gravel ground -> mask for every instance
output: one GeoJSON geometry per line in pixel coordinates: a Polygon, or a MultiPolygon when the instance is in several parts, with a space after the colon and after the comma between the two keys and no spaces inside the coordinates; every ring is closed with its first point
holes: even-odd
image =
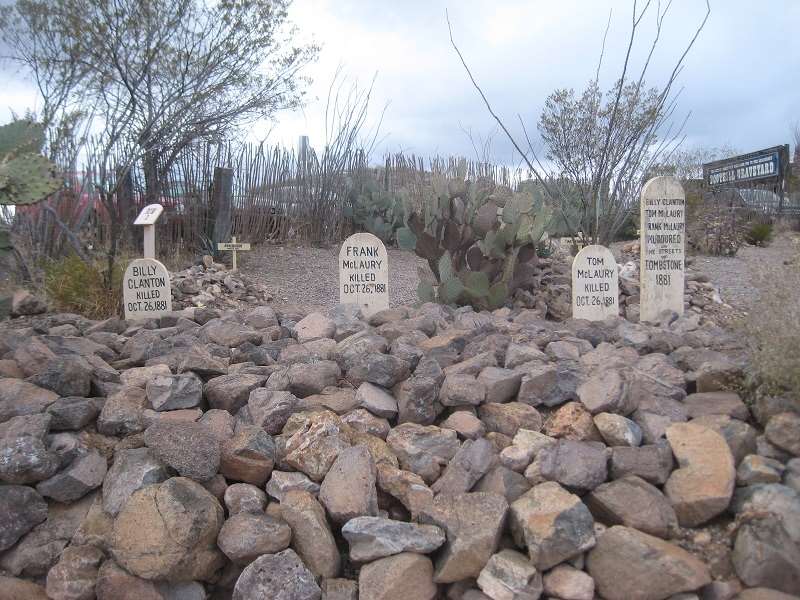
{"type": "Polygon", "coordinates": [[[758,291],[753,282],[755,276],[771,265],[778,265],[793,259],[800,247],[800,234],[785,233],[777,236],[767,247],[743,245],[734,257],[694,256],[692,266],[699,272],[705,274],[718,289],[723,301],[740,310],[749,311],[757,299],[758,291]]]}
{"type": "MultiPolygon", "coordinates": [[[[327,310],[339,303],[339,279],[338,261],[339,245],[326,247],[307,247],[292,245],[280,246],[259,246],[252,251],[239,254],[242,273],[267,287],[274,297],[273,303],[277,309],[285,305],[298,306],[304,311],[327,310]]],[[[389,287],[390,305],[395,306],[417,302],[416,288],[418,284],[417,267],[428,268],[426,262],[411,252],[388,247],[389,267],[389,287]]]]}
{"type": "MultiPolygon", "coordinates": [[[[265,285],[273,295],[275,307],[298,306],[305,311],[321,310],[326,311],[338,303],[338,259],[339,245],[324,247],[285,246],[261,246],[239,255],[242,273],[265,285]]],[[[708,276],[711,282],[717,286],[723,301],[740,310],[748,311],[757,297],[757,289],[752,285],[753,275],[769,264],[779,264],[791,259],[800,247],[800,234],[785,233],[778,236],[766,247],[743,246],[734,257],[693,256],[691,264],[695,270],[708,276]]],[[[410,252],[389,247],[388,251],[390,268],[389,289],[391,306],[417,302],[418,267],[428,270],[427,263],[410,252]]]]}

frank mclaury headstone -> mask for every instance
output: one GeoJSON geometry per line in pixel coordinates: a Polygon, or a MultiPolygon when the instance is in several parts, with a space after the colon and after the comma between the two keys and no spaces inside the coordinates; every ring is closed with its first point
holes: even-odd
{"type": "Polygon", "coordinates": [[[661,176],[649,180],[643,188],[641,199],[640,250],[641,254],[640,277],[640,321],[656,321],[665,310],[673,311],[680,315],[684,312],[685,209],[685,196],[679,181],[673,177],[661,176]]]}
{"type": "Polygon", "coordinates": [[[607,247],[599,245],[589,245],[582,249],[575,257],[572,264],[572,312],[573,318],[594,321],[602,320],[619,315],[619,287],[617,263],[612,253],[607,247]]]}
{"type": "Polygon", "coordinates": [[[126,320],[131,320],[155,317],[172,311],[171,286],[168,272],[165,266],[157,260],[150,258],[140,258],[132,261],[126,269],[123,280],[123,297],[125,316],[126,320]]]}
{"type": "Polygon", "coordinates": [[[342,245],[339,255],[340,283],[340,304],[359,304],[366,317],[378,311],[389,307],[388,284],[388,258],[385,246],[379,238],[369,233],[358,233],[349,237],[342,245]]]}

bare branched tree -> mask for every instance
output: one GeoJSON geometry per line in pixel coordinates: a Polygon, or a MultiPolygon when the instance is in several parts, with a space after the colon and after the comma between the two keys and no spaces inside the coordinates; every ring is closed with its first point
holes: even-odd
{"type": "Polygon", "coordinates": [[[740,153],[737,149],[729,145],[714,147],[699,145],[687,148],[680,147],[654,164],[649,172],[649,176],[670,175],[684,181],[701,179],[703,175],[703,164],[731,157],[740,153]]]}
{"type": "Polygon", "coordinates": [[[600,74],[610,20],[606,28],[595,74],[582,94],[576,97],[573,90],[556,90],[547,100],[539,124],[539,130],[546,147],[546,158],[555,168],[546,168],[537,154],[522,118],[518,115],[524,137],[524,143],[517,140],[494,110],[469,68],[453,37],[452,27],[448,18],[451,43],[476,90],[490,113],[550,198],[566,228],[574,234],[581,230],[588,240],[599,243],[609,243],[635,209],[645,174],[659,158],[669,155],[682,141],[681,133],[686,119],[676,125],[673,121],[679,90],[675,90],[675,83],[687,55],[703,29],[710,14],[710,6],[707,0],[705,15],[660,88],[647,86],[646,79],[653,55],[661,37],[664,20],[671,6],[671,1],[663,5],[647,0],[641,10],[634,0],[626,53],[619,77],[606,95],[601,91],[600,74]],[[649,13],[655,17],[655,30],[642,66],[637,73],[631,71],[631,57],[644,19],[649,13]]]}
{"type": "Polygon", "coordinates": [[[13,52],[12,58],[35,80],[42,98],[43,119],[49,124],[59,123],[62,118],[77,111],[98,116],[92,130],[101,131],[105,145],[130,149],[143,159],[147,199],[157,202],[164,177],[182,150],[195,141],[220,139],[259,119],[271,117],[277,110],[296,106],[301,101],[304,81],[299,72],[317,54],[316,46],[291,44],[292,29],[285,29],[289,0],[223,0],[211,4],[200,0],[17,0],[0,12],[0,35],[13,52]]]}

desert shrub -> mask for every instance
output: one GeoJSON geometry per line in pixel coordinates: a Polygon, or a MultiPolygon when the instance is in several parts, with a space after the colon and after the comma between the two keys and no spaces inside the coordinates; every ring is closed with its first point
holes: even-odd
{"type": "Polygon", "coordinates": [[[87,262],[74,254],[53,262],[45,266],[45,290],[50,301],[57,310],[78,313],[92,319],[103,319],[118,314],[122,298],[122,281],[127,261],[117,260],[111,279],[111,289],[106,284],[105,261],[87,262]]]}
{"type": "Polygon", "coordinates": [[[800,398],[800,296],[796,293],[800,286],[800,238],[795,238],[794,259],[783,263],[763,265],[754,276],[754,284],[759,291],[757,303],[753,306],[744,322],[745,336],[751,351],[753,367],[752,376],[755,384],[765,386],[768,392],[775,394],[789,392],[800,398]]]}
{"type": "Polygon", "coordinates": [[[750,245],[762,246],[769,242],[772,237],[772,225],[769,223],[754,223],[749,229],[745,235],[746,240],[750,245]]]}

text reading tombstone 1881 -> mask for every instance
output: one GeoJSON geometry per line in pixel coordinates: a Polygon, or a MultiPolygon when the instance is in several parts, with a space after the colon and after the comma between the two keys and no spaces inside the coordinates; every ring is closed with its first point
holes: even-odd
{"type": "Polygon", "coordinates": [[[641,202],[640,246],[641,250],[640,281],[640,321],[657,321],[662,312],[669,310],[683,315],[684,310],[685,208],[685,197],[682,187],[675,177],[660,176],[652,179],[646,183],[642,191],[641,202]]]}
{"type": "Polygon", "coordinates": [[[123,280],[123,297],[125,316],[126,320],[140,319],[159,316],[172,311],[171,292],[171,286],[168,272],[165,266],[157,260],[150,258],[143,258],[131,261],[126,269],[123,280]]]}
{"type": "Polygon", "coordinates": [[[599,245],[589,245],[584,248],[576,255],[572,265],[572,318],[596,321],[619,315],[619,288],[617,263],[612,253],[607,247],[599,245]]]}
{"type": "Polygon", "coordinates": [[[359,304],[365,317],[389,307],[388,286],[388,258],[385,246],[380,239],[370,233],[358,233],[349,237],[342,245],[339,255],[340,283],[340,303],[345,304],[359,304]]]}

